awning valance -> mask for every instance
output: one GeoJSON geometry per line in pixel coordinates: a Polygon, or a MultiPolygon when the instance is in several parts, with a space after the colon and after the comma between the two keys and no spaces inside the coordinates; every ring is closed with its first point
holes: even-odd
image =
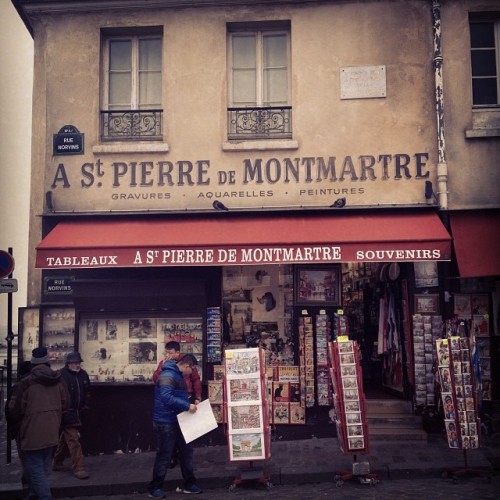
{"type": "Polygon", "coordinates": [[[450,214],[450,220],[455,252],[459,270],[460,277],[465,278],[492,276],[500,276],[500,212],[465,212],[450,214]]]}
{"type": "Polygon", "coordinates": [[[197,219],[180,218],[172,219],[127,219],[59,222],[37,247],[36,267],[46,269],[183,266],[241,265],[307,263],[435,261],[450,260],[451,237],[435,213],[418,214],[342,215],[235,217],[220,217],[197,219]]]}

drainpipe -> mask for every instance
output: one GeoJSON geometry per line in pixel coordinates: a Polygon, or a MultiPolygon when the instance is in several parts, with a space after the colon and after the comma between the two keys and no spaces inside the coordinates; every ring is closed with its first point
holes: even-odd
{"type": "Polygon", "coordinates": [[[448,167],[446,161],[446,155],[444,113],[443,79],[442,74],[443,59],[441,49],[442,43],[441,20],[441,8],[439,0],[432,0],[433,28],[433,43],[434,55],[433,60],[434,66],[435,88],[435,96],[437,127],[437,135],[438,157],[437,172],[438,190],[437,192],[439,205],[442,210],[447,210],[448,206],[448,188],[447,184],[448,176],[448,167]]]}

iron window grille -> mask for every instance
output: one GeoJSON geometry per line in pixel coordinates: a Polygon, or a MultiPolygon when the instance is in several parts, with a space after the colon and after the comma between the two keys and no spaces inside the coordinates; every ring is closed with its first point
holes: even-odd
{"type": "Polygon", "coordinates": [[[127,140],[131,141],[146,140],[163,140],[162,122],[163,110],[159,109],[151,109],[149,110],[121,110],[101,111],[101,136],[102,140],[127,140]]]}
{"type": "Polygon", "coordinates": [[[261,139],[292,139],[292,110],[291,106],[260,106],[258,107],[232,107],[228,108],[228,140],[261,139]]]}

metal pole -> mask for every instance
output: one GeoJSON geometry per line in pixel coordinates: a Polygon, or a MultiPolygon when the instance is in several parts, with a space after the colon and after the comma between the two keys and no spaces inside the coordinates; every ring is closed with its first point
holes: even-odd
{"type": "MultiPolygon", "coordinates": [[[[6,336],[7,344],[7,400],[10,400],[12,389],[12,344],[14,336],[12,330],[12,316],[13,302],[12,293],[8,293],[7,302],[8,300],[7,323],[7,338],[6,336]]],[[[7,431],[6,454],[6,463],[10,465],[12,456],[11,440],[9,436],[10,432],[9,425],[7,421],[7,431]]],[[[10,246],[8,249],[8,253],[13,256],[13,250],[10,246]]],[[[10,273],[9,278],[12,278],[12,273],[10,273]]]]}

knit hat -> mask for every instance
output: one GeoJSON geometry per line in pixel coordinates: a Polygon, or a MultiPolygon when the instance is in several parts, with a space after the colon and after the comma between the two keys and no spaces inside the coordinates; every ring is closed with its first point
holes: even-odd
{"type": "Polygon", "coordinates": [[[44,364],[49,362],[49,358],[47,350],[45,347],[38,347],[34,349],[33,348],[32,353],[31,364],[34,365],[40,364],[44,364]]]}
{"type": "Polygon", "coordinates": [[[83,362],[83,360],[78,352],[71,352],[67,354],[66,359],[66,363],[70,363],[74,362],[79,363],[83,362]]]}

